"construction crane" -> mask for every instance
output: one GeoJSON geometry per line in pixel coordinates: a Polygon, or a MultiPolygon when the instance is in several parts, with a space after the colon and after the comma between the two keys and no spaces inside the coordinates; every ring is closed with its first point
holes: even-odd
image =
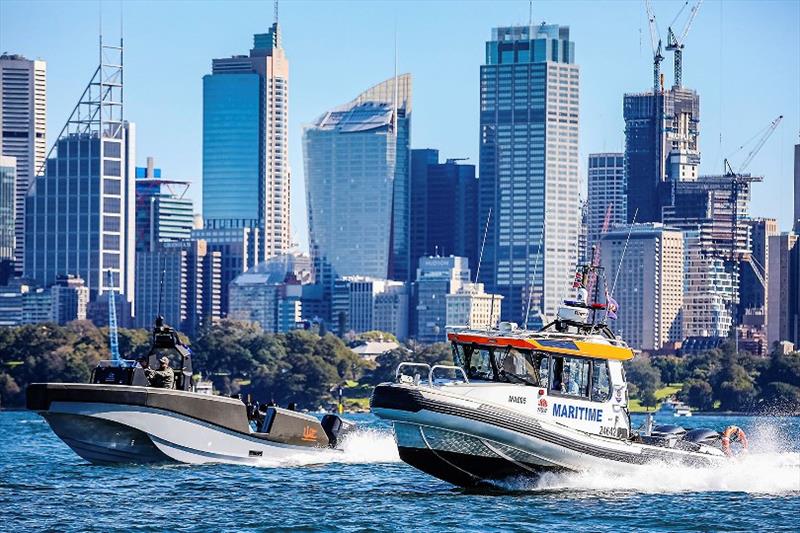
{"type": "Polygon", "coordinates": [[[113,278],[112,271],[108,269],[107,274],[108,296],[108,316],[109,338],[111,357],[114,362],[119,362],[121,359],[119,351],[118,335],[118,331],[115,300],[115,292],[113,288],[113,278]]]}
{"type": "MultiPolygon", "coordinates": [[[[764,267],[755,260],[751,254],[739,253],[737,249],[739,222],[739,195],[741,190],[747,187],[754,178],[743,173],[779,125],[784,116],[780,115],[769,124],[761,133],[759,139],[740,165],[738,171],[734,171],[728,159],[724,159],[725,177],[731,178],[731,228],[730,259],[734,274],[738,274],[739,266],[738,262],[742,260],[748,263],[762,287],[766,290],[766,285],[764,277],[764,267]]],[[[736,325],[736,302],[732,301],[731,306],[732,327],[734,336],[738,344],[738,335],[735,331],[736,325]]],[[[737,149],[734,154],[743,149],[755,136],[737,149]]]]}
{"type": "Polygon", "coordinates": [[[665,58],[662,54],[662,42],[659,35],[660,34],[650,0],[645,0],[645,6],[648,18],[653,54],[653,84],[654,96],[658,94],[660,85],[660,67],[661,61],[665,58]]]}
{"type": "Polygon", "coordinates": [[[679,37],[673,32],[673,26],[684,10],[689,3],[689,0],[687,0],[679,11],[675,18],[668,28],[667,45],[665,50],[674,52],[674,86],[678,87],[682,87],[682,53],[685,46],[685,40],[699,9],[702,4],[703,0],[698,0],[695,5],[691,8],[689,16],[679,37]]]}

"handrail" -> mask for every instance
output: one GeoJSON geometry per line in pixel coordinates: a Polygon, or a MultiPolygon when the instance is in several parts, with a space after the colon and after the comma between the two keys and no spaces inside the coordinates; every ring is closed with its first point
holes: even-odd
{"type": "MultiPolygon", "coordinates": [[[[401,370],[404,367],[423,367],[427,369],[428,375],[428,381],[430,382],[431,367],[428,363],[403,362],[401,362],[396,369],[395,378],[396,382],[400,382],[401,370]]],[[[415,384],[418,384],[422,377],[418,375],[415,380],[415,384]]]]}
{"type": "Polygon", "coordinates": [[[435,365],[430,369],[429,376],[429,384],[433,387],[433,377],[436,370],[439,369],[456,370],[462,373],[464,383],[469,383],[466,373],[462,367],[453,365],[435,365]]]}

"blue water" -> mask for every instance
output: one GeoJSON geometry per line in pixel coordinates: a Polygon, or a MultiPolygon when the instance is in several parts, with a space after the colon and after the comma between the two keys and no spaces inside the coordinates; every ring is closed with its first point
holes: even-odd
{"type": "Polygon", "coordinates": [[[273,465],[246,467],[223,465],[201,466],[92,466],[83,461],[51,433],[44,420],[29,412],[0,412],[0,531],[275,531],[454,531],[458,530],[511,531],[789,531],[800,531],[800,418],[698,417],[679,420],[684,426],[721,428],[733,422],[743,427],[751,438],[751,455],[719,471],[700,471],[670,467],[651,467],[635,475],[621,477],[598,473],[557,475],[537,481],[510,480],[493,493],[468,493],[419,472],[399,462],[389,428],[369,415],[355,417],[369,429],[348,442],[344,454],[326,454],[319,465],[273,465]]]}

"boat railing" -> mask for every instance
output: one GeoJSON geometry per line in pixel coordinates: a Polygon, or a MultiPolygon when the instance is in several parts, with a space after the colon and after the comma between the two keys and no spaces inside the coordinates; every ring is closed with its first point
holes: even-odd
{"type": "Polygon", "coordinates": [[[427,381],[428,386],[440,385],[459,382],[468,383],[469,381],[463,368],[453,365],[436,365],[432,366],[426,363],[404,362],[397,366],[395,378],[397,383],[419,385],[427,381]],[[437,372],[446,371],[453,371],[461,374],[461,378],[440,377],[436,377],[437,372]],[[421,372],[415,372],[410,374],[403,371],[410,369],[421,369],[425,374],[421,372]]]}

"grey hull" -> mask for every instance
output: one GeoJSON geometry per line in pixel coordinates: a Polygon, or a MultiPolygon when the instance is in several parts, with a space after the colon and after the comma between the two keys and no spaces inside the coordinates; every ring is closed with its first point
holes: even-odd
{"type": "Polygon", "coordinates": [[[91,463],[100,464],[131,463],[146,464],[176,462],[158,449],[147,434],[134,428],[115,422],[94,417],[71,414],[42,412],[41,414],[49,424],[54,433],[78,455],[91,463]]]}

